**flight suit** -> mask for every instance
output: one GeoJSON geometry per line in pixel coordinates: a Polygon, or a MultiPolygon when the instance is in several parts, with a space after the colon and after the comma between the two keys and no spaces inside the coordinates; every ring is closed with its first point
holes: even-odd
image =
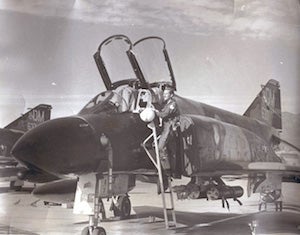
{"type": "Polygon", "coordinates": [[[158,145],[162,166],[164,170],[170,170],[170,162],[168,156],[167,148],[166,146],[169,138],[171,134],[177,127],[179,120],[179,114],[178,107],[174,99],[170,98],[166,103],[162,110],[157,112],[157,114],[161,119],[162,117],[163,125],[163,130],[162,130],[158,145]]]}
{"type": "Polygon", "coordinates": [[[125,100],[125,104],[122,105],[124,106],[122,110],[123,111],[133,111],[135,107],[135,103],[137,98],[138,90],[130,86],[125,86],[120,92],[120,94],[123,99],[124,102],[125,100]]]}

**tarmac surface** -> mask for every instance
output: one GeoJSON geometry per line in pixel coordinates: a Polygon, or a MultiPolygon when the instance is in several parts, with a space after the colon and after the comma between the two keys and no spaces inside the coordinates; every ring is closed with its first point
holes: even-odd
{"type": "MultiPolygon", "coordinates": [[[[99,225],[106,229],[107,234],[118,235],[153,234],[198,234],[205,235],[222,234],[233,235],[256,234],[270,234],[283,235],[300,234],[300,185],[288,183],[283,183],[283,212],[275,212],[275,207],[269,204],[266,211],[258,212],[258,207],[259,195],[254,194],[249,199],[245,194],[241,199],[243,206],[242,206],[230,199],[230,211],[222,207],[221,201],[206,201],[205,199],[193,200],[177,200],[175,195],[175,206],[177,222],[177,229],[166,230],[163,215],[161,197],[157,195],[156,185],[137,181],[137,186],[130,194],[130,198],[132,205],[132,215],[130,219],[126,220],[120,220],[117,218],[113,218],[113,214],[109,210],[110,202],[104,201],[108,219],[99,225]]],[[[24,234],[28,235],[39,234],[81,234],[82,229],[88,225],[88,218],[84,215],[74,215],[71,209],[67,209],[60,206],[45,206],[42,201],[38,201],[27,191],[17,192],[9,191],[6,184],[0,182],[0,234],[24,234]]],[[[235,180],[226,183],[230,185],[241,185],[245,191],[246,180],[235,180]]]]}

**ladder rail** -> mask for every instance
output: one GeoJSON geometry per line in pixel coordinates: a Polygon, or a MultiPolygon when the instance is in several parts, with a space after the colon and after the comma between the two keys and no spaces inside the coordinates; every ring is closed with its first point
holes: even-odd
{"type": "Polygon", "coordinates": [[[175,225],[176,228],[176,222],[177,224],[176,220],[176,216],[175,213],[174,208],[175,208],[174,202],[173,191],[171,180],[171,178],[168,178],[169,182],[169,186],[170,186],[169,188],[170,192],[171,206],[173,209],[171,212],[172,214],[172,219],[175,225]]]}
{"type": "Polygon", "coordinates": [[[153,137],[154,139],[154,135],[152,131],[152,135],[151,133],[144,141],[142,145],[144,149],[147,154],[147,155],[150,159],[154,165],[157,169],[158,171],[158,167],[157,163],[156,163],[148,149],[146,147],[146,143],[153,137]]]}
{"type": "Polygon", "coordinates": [[[145,151],[152,162],[156,168],[158,172],[159,180],[159,185],[161,189],[161,193],[162,199],[165,224],[166,228],[169,229],[170,227],[170,222],[168,216],[168,212],[170,209],[172,216],[172,220],[173,224],[176,228],[176,217],[174,209],[174,204],[173,191],[171,183],[171,179],[172,178],[168,177],[168,186],[170,191],[168,192],[170,195],[171,208],[167,208],[165,194],[168,193],[164,191],[163,175],[162,172],[160,159],[158,145],[158,139],[155,125],[152,121],[148,126],[152,131],[152,132],[144,141],[142,145],[145,150],[145,151]],[[154,159],[149,151],[146,147],[146,143],[153,137],[154,142],[155,156],[155,161],[154,159]]]}
{"type": "Polygon", "coordinates": [[[159,180],[161,191],[162,201],[163,203],[165,224],[167,229],[169,228],[169,223],[167,211],[166,206],[166,201],[163,182],[163,177],[161,168],[161,164],[159,155],[158,142],[156,130],[155,126],[152,127],[154,142],[155,147],[155,151],[157,166],[158,170],[159,180]]]}

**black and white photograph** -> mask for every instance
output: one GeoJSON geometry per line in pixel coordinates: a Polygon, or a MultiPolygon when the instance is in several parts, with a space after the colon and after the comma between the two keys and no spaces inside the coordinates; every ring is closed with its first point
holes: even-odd
{"type": "Polygon", "coordinates": [[[215,235],[300,235],[300,0],[110,0],[0,0],[0,234],[31,235],[154,235],[158,234],[215,235]]]}

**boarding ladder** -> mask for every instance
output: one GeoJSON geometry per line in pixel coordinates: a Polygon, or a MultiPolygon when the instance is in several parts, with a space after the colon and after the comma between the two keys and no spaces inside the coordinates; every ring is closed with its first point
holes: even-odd
{"type": "Polygon", "coordinates": [[[160,160],[158,145],[158,139],[155,125],[152,121],[151,123],[147,125],[149,129],[151,129],[152,133],[145,139],[143,143],[143,147],[148,156],[154,165],[157,169],[159,178],[159,184],[161,191],[162,201],[163,205],[164,217],[166,228],[168,229],[172,227],[176,227],[176,218],[174,206],[173,191],[171,182],[172,182],[171,178],[172,177],[168,176],[168,188],[165,192],[164,189],[164,184],[163,179],[162,168],[160,160]],[[153,156],[146,146],[147,142],[153,137],[153,141],[155,150],[155,156],[153,156]],[[167,201],[166,194],[169,194],[169,202],[167,205],[167,201]],[[169,212],[171,212],[171,217],[169,220],[169,212]]]}

